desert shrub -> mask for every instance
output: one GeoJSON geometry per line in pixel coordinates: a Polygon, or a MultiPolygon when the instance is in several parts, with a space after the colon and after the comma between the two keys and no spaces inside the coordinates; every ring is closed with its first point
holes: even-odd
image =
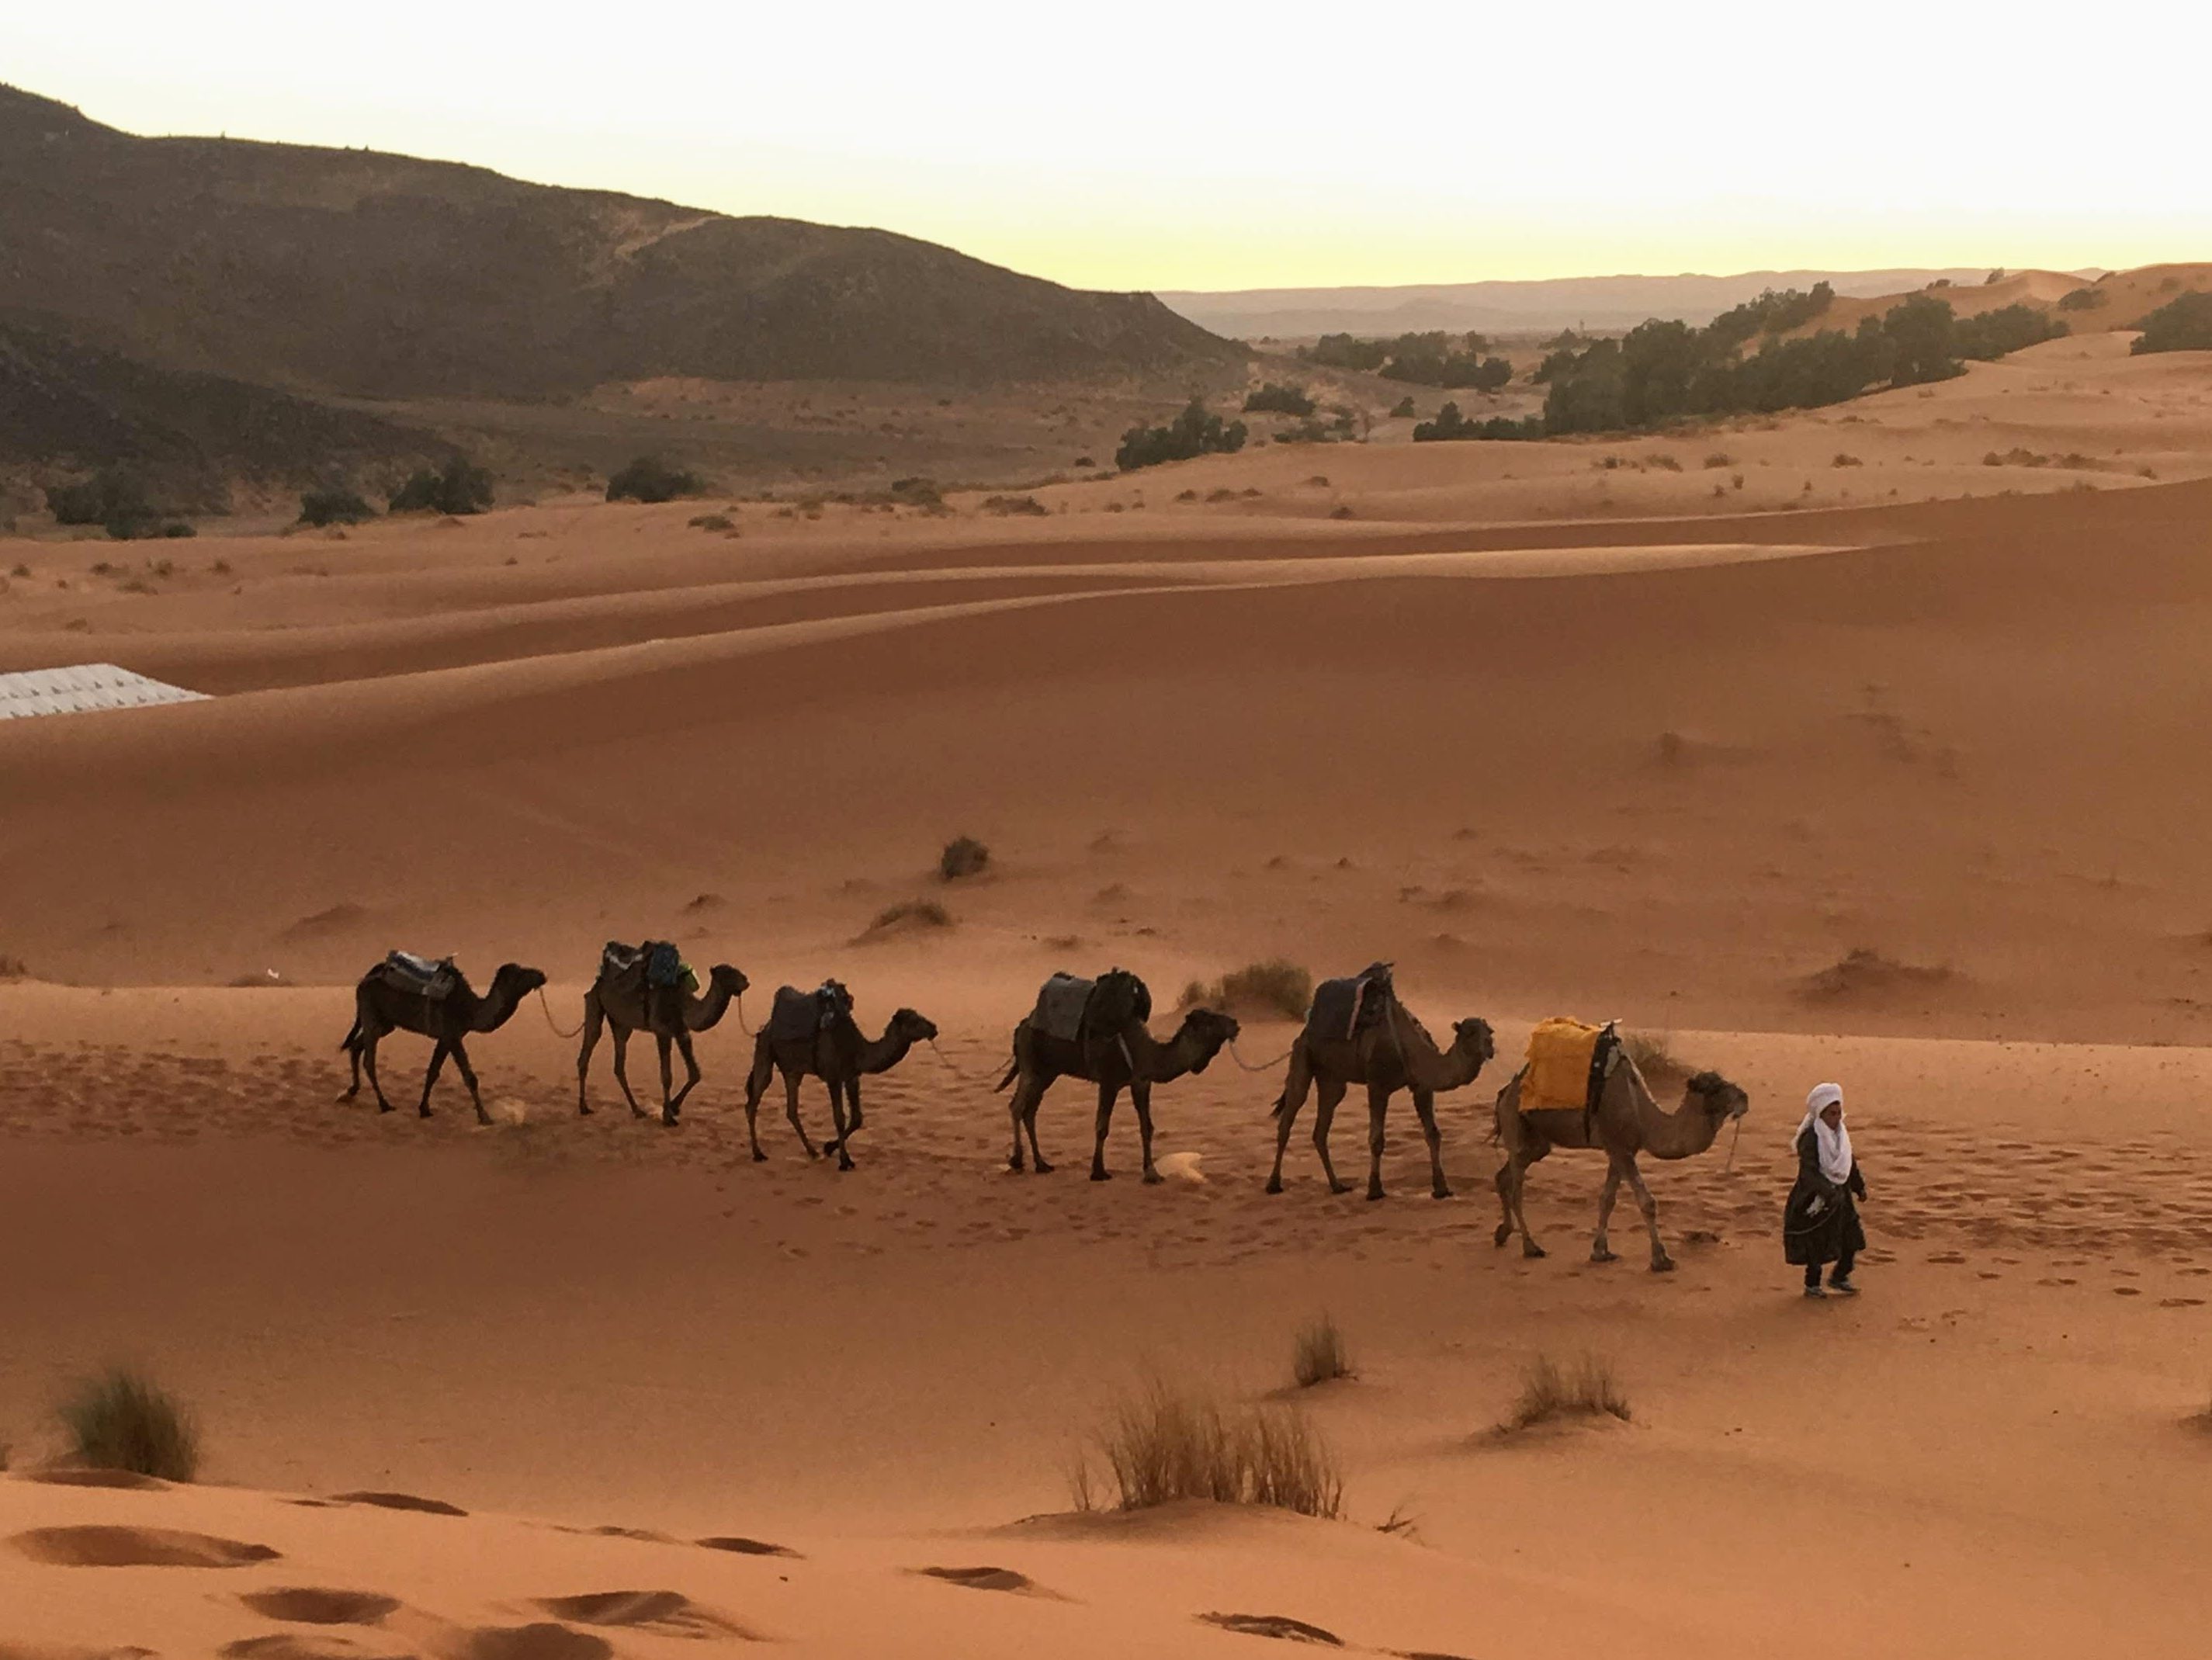
{"type": "Polygon", "coordinates": [[[2131,347],[2131,354],[2139,355],[2178,350],[2212,350],[2212,293],[2191,291],[2149,313],[2141,320],[2141,334],[2131,347]]]}
{"type": "Polygon", "coordinates": [[[417,469],[387,500],[389,512],[433,512],[450,516],[468,516],[488,511],[494,501],[494,482],[489,471],[456,453],[439,470],[417,469]]]}
{"type": "Polygon", "coordinates": [[[2043,341],[2063,337],[2070,332],[2067,323],[2027,304],[2014,304],[1956,322],[1954,347],[1960,356],[1974,361],[1989,361],[2043,341]]]}
{"type": "Polygon", "coordinates": [[[1864,465],[1862,459],[1848,453],[1838,452],[1835,454],[1832,460],[1831,465],[1834,468],[1848,468],[1859,467],[1864,465]]]}
{"type": "Polygon", "coordinates": [[[5,981],[27,978],[29,972],[27,965],[21,959],[0,952],[0,981],[5,981]]]}
{"type": "Polygon", "coordinates": [[[1626,1422],[1631,1419],[1631,1408],[1608,1364],[1589,1355],[1565,1368],[1547,1356],[1539,1356],[1524,1373],[1522,1391],[1499,1427],[1507,1432],[1522,1431],[1544,1423],[1579,1417],[1610,1416],[1626,1422]]]}
{"type": "Polygon", "coordinates": [[[1327,367],[1369,372],[1380,368],[1389,355],[1389,347],[1385,341],[1359,338],[1348,333],[1322,335],[1312,346],[1297,349],[1298,358],[1327,367]]]}
{"type": "Polygon", "coordinates": [[[894,930],[942,929],[952,926],[954,919],[947,908],[933,900],[913,900],[897,903],[878,912],[862,933],[865,939],[894,930]]]}
{"type": "Polygon", "coordinates": [[[119,469],[104,469],[86,480],[46,489],[47,503],[58,523],[66,525],[100,525],[112,539],[130,540],[169,534],[192,535],[188,526],[180,530],[171,527],[183,523],[152,501],[147,484],[135,475],[119,469]]]}
{"type": "Polygon", "coordinates": [[[1201,1391],[1156,1382],[1121,1402],[1071,1470],[1072,1495],[1078,1510],[1139,1510],[1191,1499],[1278,1508],[1331,1520],[1341,1513],[1344,1484],[1333,1452],[1304,1414],[1291,1407],[1231,1404],[1201,1391]]]}
{"type": "Polygon", "coordinates": [[[1409,395],[1401,399],[1391,410],[1392,418],[1407,418],[1414,417],[1417,412],[1414,398],[1409,395]]]}
{"type": "MultiPolygon", "coordinates": [[[[893,480],[890,488],[891,495],[902,503],[927,509],[940,509],[944,505],[941,490],[933,479],[916,476],[893,480]]],[[[1080,467],[1093,465],[1088,458],[1079,458],[1075,465],[1080,467]]]]}
{"type": "Polygon", "coordinates": [[[1733,459],[1726,452],[1714,452],[1705,456],[1702,464],[1703,468],[1709,470],[1726,469],[1733,465],[1733,459]]]}
{"type": "Polygon", "coordinates": [[[1780,334],[1795,329],[1827,311],[1834,298],[1832,286],[1825,281],[1815,283],[1809,291],[1765,289],[1757,298],[1742,303],[1716,318],[1707,330],[1717,339],[1739,344],[1761,334],[1780,334]]]}
{"type": "Polygon", "coordinates": [[[1253,963],[1230,971],[1213,982],[1193,982],[1186,988],[1182,1000],[1184,1006],[1206,1006],[1225,1012],[1258,1010],[1291,1018],[1303,1018],[1312,1000],[1312,980],[1308,970],[1283,958],[1253,963]]]}
{"type": "Polygon", "coordinates": [[[656,458],[639,456],[609,477],[605,496],[609,502],[628,500],[653,505],[700,494],[703,487],[697,475],[667,465],[656,458]]]}
{"type": "Polygon", "coordinates": [[[1191,459],[1202,454],[1234,453],[1243,447],[1249,430],[1242,422],[1224,424],[1220,416],[1208,413],[1201,398],[1194,398],[1168,425],[1156,427],[1134,426],[1126,431],[1115,458],[1117,467],[1125,471],[1170,461],[1191,459]]]}
{"type": "Polygon", "coordinates": [[[1653,470],[1680,473],[1682,470],[1680,461],[1671,454],[1659,453],[1648,458],[1647,465],[1653,470]]]}
{"type": "Polygon", "coordinates": [[[710,513],[694,516],[687,521],[688,527],[721,532],[730,532],[736,528],[735,521],[726,513],[710,513]]]}
{"type": "Polygon", "coordinates": [[[1268,382],[1247,396],[1243,405],[1244,412],[1277,412],[1299,417],[1310,416],[1316,410],[1316,403],[1304,387],[1268,382]]]}
{"type": "Polygon", "coordinates": [[[985,498],[980,506],[983,512],[1000,516],[1048,516],[1050,510],[1031,496],[993,495],[985,498]]]}
{"type": "Polygon", "coordinates": [[[359,493],[342,486],[331,486],[303,492],[298,523],[319,527],[337,524],[355,524],[367,521],[375,516],[374,508],[359,493]]]}
{"type": "Polygon", "coordinates": [[[1294,1341],[1292,1372],[1298,1387],[1312,1387],[1326,1382],[1355,1376],[1344,1336],[1332,1317],[1325,1312],[1299,1331],[1294,1341]]]}
{"type": "Polygon", "coordinates": [[[979,874],[988,867],[990,855],[988,847],[977,839],[963,835],[949,842],[941,851],[939,869],[943,879],[949,881],[979,874]]]}
{"type": "Polygon", "coordinates": [[[2104,290],[2094,286],[2088,286],[2069,292],[2057,301],[2057,309],[2063,311],[2086,311],[2099,308],[2107,303],[2108,296],[2104,290]]]}
{"type": "Polygon", "coordinates": [[[199,1432],[191,1414],[179,1401],[141,1374],[123,1367],[112,1367],[100,1376],[82,1381],[62,1400],[57,1413],[70,1443],[70,1456],[87,1467],[128,1471],[168,1481],[191,1481],[199,1462],[199,1432]]]}
{"type": "Polygon", "coordinates": [[[1545,436],[1544,422],[1537,417],[1517,420],[1503,416],[1473,421],[1463,417],[1455,402],[1445,402],[1433,421],[1418,423],[1412,435],[1415,442],[1486,440],[1500,441],[1534,440],[1545,436]]]}

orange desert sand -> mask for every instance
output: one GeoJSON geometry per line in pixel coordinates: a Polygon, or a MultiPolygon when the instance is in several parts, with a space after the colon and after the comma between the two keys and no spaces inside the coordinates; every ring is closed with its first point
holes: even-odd
{"type": "MultiPolygon", "coordinates": [[[[1036,493],[1043,517],[738,508],[733,538],[687,522],[719,502],[639,510],[572,501],[324,536],[202,538],[134,585],[90,569],[146,550],[28,539],[0,544],[0,671],[106,660],[216,695],[207,702],[0,726],[0,952],[27,971],[0,987],[0,1655],[594,1660],[755,1645],[815,1656],[1264,1655],[1325,1632],[1353,1652],[1469,1657],[2200,1655],[2212,1548],[2212,367],[2202,354],[2130,360],[2112,335],[2051,343],[1936,388],[1698,436],[1589,444],[1274,448],[1036,493]],[[1430,1028],[1480,1013],[1498,1026],[1498,1061],[1441,1106],[1453,1200],[1432,1201],[1409,1108],[1395,1104],[1382,1203],[1327,1194],[1301,1125],[1281,1196],[1264,1195],[1277,1073],[1215,1065],[1156,1094],[1164,1184],[1142,1186],[1126,1102],[1108,1152],[1121,1180],[1088,1183],[1089,1091],[1064,1082],[1042,1114],[1050,1177],[1006,1171],[1006,1033],[1051,969],[1135,968],[1170,1007],[1184,982],[1277,954],[1332,975],[1384,956],[1430,1028]],[[758,1166],[745,1152],[737,1022],[698,1039],[707,1078],[675,1129],[623,1110],[599,1052],[588,1120],[574,1115],[574,1055],[534,1003],[471,1048],[496,1123],[480,1129],[450,1071],[427,1122],[408,1109],[427,1049],[401,1036],[383,1050],[398,1114],[337,1103],[352,980],[391,946],[544,968],[551,1015],[572,1028],[601,941],[657,934],[750,975],[754,1024],[776,983],[848,980],[868,1030],[911,1003],[945,1036],[872,1085],[853,1173],[804,1159],[772,1094],[758,1166]],[[1646,1169],[1680,1271],[1655,1277],[1625,1204],[1610,1266],[1585,1261],[1601,1167],[1562,1152],[1530,1177],[1543,1261],[1496,1249],[1488,1107],[1538,1018],[1620,1018],[1751,1092],[1739,1150],[1646,1169]],[[1358,1375],[1297,1394],[1345,1465],[1345,1520],[1194,1508],[1071,1516],[1069,1460],[1117,1398],[1152,1376],[1286,1397],[1291,1334],[1325,1309],[1346,1329],[1358,1375]],[[210,1452],[200,1485],[113,1487],[57,1479],[56,1391],[111,1357],[141,1362],[199,1412],[210,1452]],[[1856,1304],[1806,1304],[1777,1238],[1804,1090],[1832,1076],[1850,1091],[1874,1247],[1856,1304]],[[1633,1421],[1494,1436],[1531,1359],[1607,1359],[1633,1421]],[[922,897],[953,924],[860,939],[878,911],[922,897]],[[963,832],[992,847],[988,874],[945,885],[936,850],[963,832]]],[[[1246,1011],[1243,1058],[1279,1055],[1291,1026],[1246,1011]]],[[[1340,1167],[1363,1171],[1364,1113],[1337,1121],[1340,1167]]]]}

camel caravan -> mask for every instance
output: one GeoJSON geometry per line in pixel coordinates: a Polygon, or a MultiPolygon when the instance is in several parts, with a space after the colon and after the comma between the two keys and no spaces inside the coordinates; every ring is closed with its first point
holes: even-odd
{"type": "MultiPolygon", "coordinates": [[[[1661,1108],[1616,1029],[1554,1017],[1534,1028],[1523,1063],[1496,1096],[1493,1138],[1505,1156],[1494,1180],[1503,1216],[1493,1238],[1501,1248],[1517,1233],[1527,1257],[1546,1256],[1528,1228],[1522,1203],[1529,1170],[1556,1149],[1602,1152],[1607,1162],[1589,1258],[1613,1262],[1607,1230],[1620,1186],[1633,1195],[1649,1234],[1652,1272],[1672,1270],[1638,1158],[1674,1161],[1704,1153],[1749,1110],[1747,1092],[1713,1071],[1690,1075],[1674,1110],[1661,1108]]],[[[1443,1048],[1399,998],[1388,963],[1316,987],[1273,1110],[1276,1150],[1265,1191],[1280,1195],[1287,1145],[1310,1093],[1316,1098],[1312,1142],[1331,1194],[1351,1192],[1330,1158],[1332,1119],[1348,1089],[1364,1086],[1369,1110],[1367,1199],[1384,1198],[1382,1169],[1389,1102],[1401,1091],[1409,1096],[1428,1152],[1433,1198],[1449,1198],[1434,1098],[1472,1085],[1497,1054],[1492,1026],[1477,1016],[1457,1020],[1443,1048]]],[[[1152,1087],[1203,1072],[1240,1035],[1237,1020],[1212,1007],[1188,1006],[1165,1042],[1152,1035],[1152,994],[1138,975],[1114,967],[1091,979],[1055,972],[1012,1031],[1010,1061],[995,1089],[1011,1092],[1009,1171],[1050,1173],[1036,1134],[1039,1109],[1053,1083],[1069,1077],[1097,1087],[1091,1180],[1110,1181],[1105,1151],[1115,1106],[1126,1090],[1137,1119],[1143,1181],[1161,1182],[1153,1153],[1152,1087]]],[[[780,985],[755,1044],[743,1102],[752,1158],[763,1161],[757,1115],[771,1083],[782,1078],[787,1119],[808,1159],[834,1156],[841,1171],[853,1170],[852,1139],[864,1126],[861,1080],[890,1072],[939,1030],[915,1009],[899,1007],[874,1039],[860,1029],[851,990],[832,979],[811,990],[780,985]],[[833,1134],[817,1146],[799,1114],[801,1084],[811,1076],[827,1089],[833,1134]]],[[[604,1031],[611,1028],[614,1077],[635,1117],[647,1117],[627,1079],[626,1051],[633,1033],[650,1033],[659,1055],[661,1122],[672,1128],[702,1075],[691,1041],[741,1006],[749,978],[730,964],[712,965],[703,983],[673,944],[605,945],[585,996],[577,1069],[579,1115],[589,1116],[589,1064],[604,1031]],[[681,1056],[686,1081],[675,1086],[672,1060],[681,1056]]],[[[350,1102],[366,1075],[382,1112],[393,1110],[377,1079],[377,1045],[395,1031],[432,1040],[418,1113],[428,1118],[434,1085],[448,1055],[460,1073],[480,1122],[489,1123],[464,1040],[497,1031],[547,978],[538,969],[506,963],[480,997],[453,961],[393,952],[357,983],[355,1019],[341,1047],[351,1061],[350,1102]]]]}

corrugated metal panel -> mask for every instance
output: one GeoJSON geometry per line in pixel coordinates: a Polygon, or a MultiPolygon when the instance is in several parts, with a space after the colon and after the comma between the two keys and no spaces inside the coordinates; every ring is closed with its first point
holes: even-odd
{"type": "Polygon", "coordinates": [[[131,708],[203,700],[206,695],[161,683],[106,663],[0,674],[0,720],[131,708]]]}

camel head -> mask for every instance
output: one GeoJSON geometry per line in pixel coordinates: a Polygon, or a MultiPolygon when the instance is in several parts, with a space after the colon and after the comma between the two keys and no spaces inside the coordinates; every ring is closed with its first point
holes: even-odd
{"type": "Polygon", "coordinates": [[[1472,1017],[1455,1022],[1455,1049],[1468,1054],[1480,1065],[1486,1065],[1496,1055],[1494,1035],[1488,1021],[1478,1017],[1472,1017]]]}
{"type": "Polygon", "coordinates": [[[496,970],[492,983],[492,991],[495,994],[504,992],[518,1001],[548,983],[546,975],[538,970],[511,962],[503,964],[496,970]]]}
{"type": "Polygon", "coordinates": [[[709,970],[708,982],[717,991],[724,991],[732,999],[739,996],[749,988],[750,982],[747,976],[739,970],[728,964],[714,964],[709,970]]]}
{"type": "Polygon", "coordinates": [[[1190,1067],[1192,1073],[1202,1073],[1222,1048],[1237,1037],[1240,1030],[1239,1024],[1233,1017],[1204,1007],[1193,1007],[1184,1016],[1182,1030],[1195,1038],[1199,1047],[1198,1057],[1190,1067]]]}
{"type": "Polygon", "coordinates": [[[1749,1110],[1747,1092],[1716,1072],[1708,1070],[1695,1074],[1686,1080],[1685,1087],[1685,1104],[1695,1100],[1707,1114],[1719,1121],[1741,1118],[1749,1110]]]}
{"type": "Polygon", "coordinates": [[[908,1043],[933,1042],[939,1035],[939,1030],[935,1024],[912,1008],[902,1007],[895,1011],[890,1024],[891,1034],[908,1043]]]}

